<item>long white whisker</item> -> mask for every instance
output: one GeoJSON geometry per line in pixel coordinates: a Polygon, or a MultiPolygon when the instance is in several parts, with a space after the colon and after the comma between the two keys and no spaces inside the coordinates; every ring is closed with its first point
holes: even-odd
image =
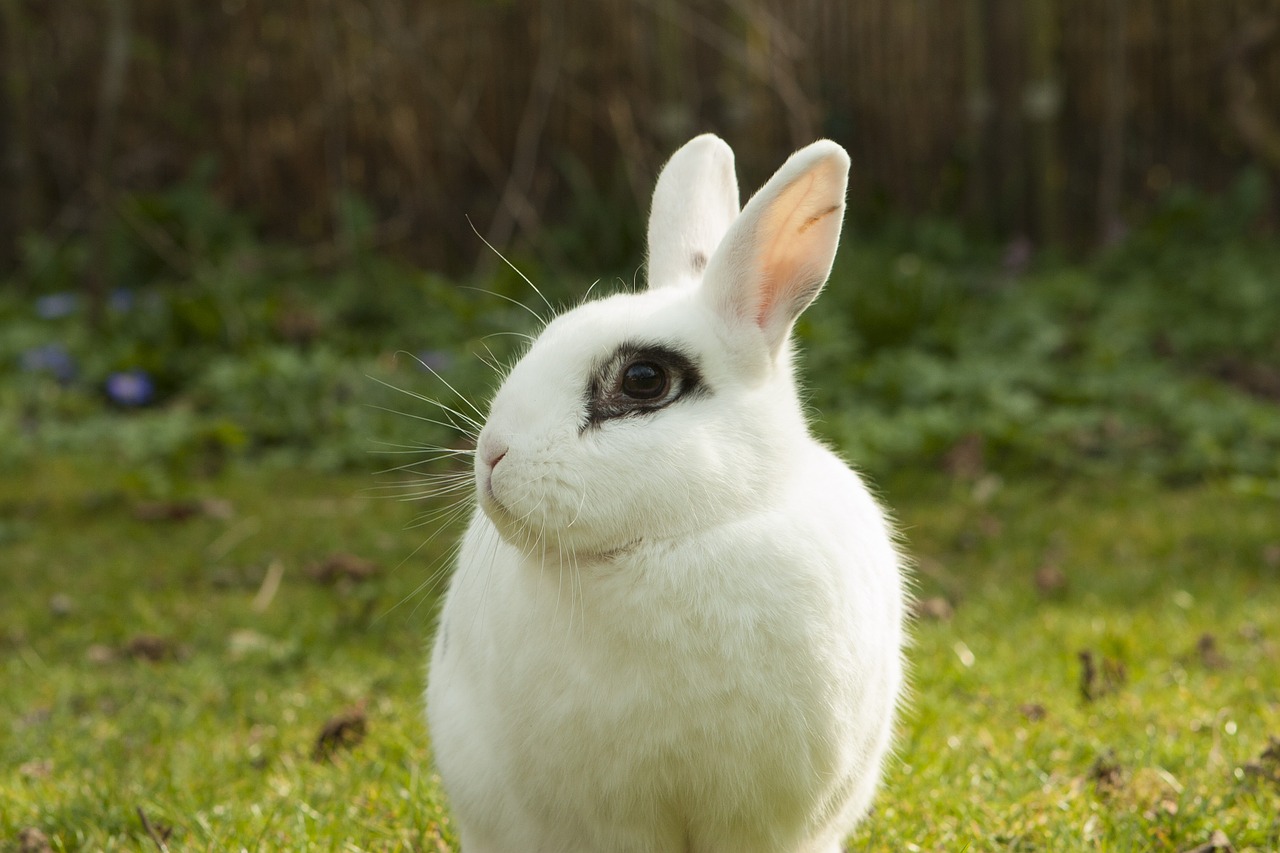
{"type": "Polygon", "coordinates": [[[470,476],[470,467],[469,463],[464,470],[455,469],[445,472],[431,472],[420,470],[418,466],[432,465],[447,460],[455,460],[461,458],[474,458],[474,450],[463,453],[440,453],[427,457],[420,456],[423,451],[405,450],[403,451],[370,451],[382,455],[410,455],[418,457],[410,461],[374,472],[378,476],[401,473],[414,473],[430,479],[449,477],[460,475],[470,476]]]}
{"type": "Polygon", "coordinates": [[[468,499],[473,487],[468,483],[456,483],[445,486],[423,490],[405,491],[397,493],[386,493],[375,496],[385,499],[393,500],[403,503],[416,503],[440,499],[463,500],[468,499]]]}
{"type": "MultiPolygon", "coordinates": [[[[390,389],[435,406],[463,420],[478,431],[483,427],[482,420],[478,420],[455,409],[437,400],[397,386],[373,376],[367,376],[372,380],[390,389]]],[[[399,351],[417,360],[424,369],[429,371],[465,403],[473,409],[478,417],[483,419],[484,415],[437,372],[423,361],[412,354],[404,351],[399,351]]]]}
{"type": "MultiPolygon", "coordinates": [[[[502,299],[521,308],[527,312],[537,320],[539,326],[545,326],[548,320],[527,305],[520,301],[504,294],[482,288],[471,286],[460,286],[464,289],[482,293],[502,299]]],[[[497,334],[513,334],[511,333],[494,333],[497,334]]]]}
{"type": "Polygon", "coordinates": [[[441,472],[421,470],[415,466],[428,463],[422,461],[417,461],[394,467],[377,473],[380,476],[411,474],[417,477],[410,479],[404,478],[378,482],[372,489],[381,490],[438,483],[464,482],[473,478],[473,474],[469,466],[441,472]]]}
{"type": "MultiPolygon", "coordinates": [[[[437,510],[426,514],[439,523],[433,533],[422,541],[396,565],[398,570],[446,531],[468,514],[474,504],[469,493],[462,497],[449,502],[437,510]]],[[[424,592],[438,587],[449,575],[449,567],[454,564],[461,548],[461,542],[456,540],[452,547],[443,555],[431,564],[426,578],[398,602],[390,607],[377,618],[382,618],[402,606],[411,599],[419,597],[419,603],[412,612],[417,612],[417,606],[425,599],[424,592]]],[[[410,523],[405,529],[411,529],[422,525],[410,523]]]]}
{"type": "Polygon", "coordinates": [[[449,457],[474,455],[475,449],[451,447],[439,445],[424,445],[406,444],[395,442],[375,440],[375,444],[381,445],[381,447],[372,449],[368,452],[380,455],[401,455],[430,453],[438,455],[422,461],[435,461],[449,457]]]}
{"type": "MultiPolygon", "coordinates": [[[[459,543],[450,548],[434,565],[428,577],[400,600],[385,611],[379,618],[385,617],[412,599],[418,599],[419,603],[411,612],[416,613],[418,607],[425,598],[422,594],[435,587],[448,576],[448,569],[456,560],[461,547],[459,543]]],[[[415,555],[432,540],[428,539],[420,544],[401,562],[401,566],[415,555]]]]}
{"type": "MultiPolygon", "coordinates": [[[[476,433],[472,432],[469,428],[451,420],[447,422],[375,404],[365,404],[370,408],[387,412],[460,432],[472,438],[476,438],[476,433]]],[[[452,415],[452,411],[446,413],[452,415]]]]}
{"type": "Polygon", "coordinates": [[[584,490],[580,501],[574,516],[572,520],[565,526],[570,529],[578,519],[585,504],[586,496],[586,491],[584,490]]]}
{"type": "MultiPolygon", "coordinates": [[[[483,342],[490,338],[505,336],[512,336],[520,338],[527,342],[531,343],[535,340],[534,336],[526,333],[514,331],[499,331],[484,335],[479,340],[483,342]]],[[[501,296],[503,295],[490,291],[481,291],[496,296],[501,296]]]]}
{"type": "MultiPolygon", "coordinates": [[[[473,489],[473,485],[468,482],[460,482],[432,489],[408,492],[384,496],[403,503],[416,502],[461,495],[465,499],[473,489]]],[[[410,526],[421,526],[421,522],[410,526]]]]}
{"type": "Polygon", "coordinates": [[[485,348],[489,353],[488,359],[482,354],[478,352],[474,353],[475,357],[488,368],[496,373],[501,374],[503,371],[497,360],[496,356],[489,347],[485,344],[485,348]]]}
{"type": "MultiPolygon", "coordinates": [[[[419,458],[375,472],[375,476],[381,476],[401,474],[414,474],[422,477],[424,481],[461,478],[473,476],[471,464],[464,462],[464,467],[453,467],[444,471],[421,470],[418,466],[433,466],[445,460],[455,460],[461,457],[474,457],[474,453],[459,454],[440,455],[429,458],[419,458]]],[[[403,484],[405,480],[393,480],[394,484],[403,484]]]]}
{"type": "Polygon", "coordinates": [[[551,313],[555,315],[555,309],[547,299],[540,289],[520,270],[488,241],[476,228],[468,215],[466,219],[473,231],[489,249],[495,253],[505,264],[519,275],[538,295],[551,313]]]}
{"type": "Polygon", "coordinates": [[[581,625],[585,631],[587,620],[586,590],[576,552],[571,555],[571,559],[574,575],[577,579],[579,594],[580,609],[582,614],[582,618],[581,625]]]}
{"type": "MultiPolygon", "coordinates": [[[[420,514],[415,521],[406,524],[405,529],[416,529],[440,522],[450,522],[458,515],[460,511],[468,509],[471,505],[470,496],[465,496],[456,500],[449,505],[436,511],[420,514]]],[[[447,524],[441,523],[439,528],[443,529],[447,524]]],[[[438,529],[431,538],[435,537],[439,533],[438,529]]]]}

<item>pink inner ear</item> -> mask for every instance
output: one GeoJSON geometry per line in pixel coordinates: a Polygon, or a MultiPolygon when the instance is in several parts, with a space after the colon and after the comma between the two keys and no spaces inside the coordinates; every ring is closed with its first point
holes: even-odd
{"type": "Polygon", "coordinates": [[[841,224],[843,185],[826,165],[814,169],[783,190],[762,219],[757,233],[765,237],[758,254],[760,278],[758,296],[757,324],[764,328],[780,322],[789,323],[813,299],[829,271],[841,224]]]}

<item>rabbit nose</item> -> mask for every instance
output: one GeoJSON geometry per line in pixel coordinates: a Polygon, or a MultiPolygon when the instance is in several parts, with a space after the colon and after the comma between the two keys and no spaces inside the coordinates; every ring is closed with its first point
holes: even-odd
{"type": "Polygon", "coordinates": [[[506,442],[490,434],[482,437],[478,450],[481,460],[488,469],[492,470],[505,456],[509,449],[506,442]]]}

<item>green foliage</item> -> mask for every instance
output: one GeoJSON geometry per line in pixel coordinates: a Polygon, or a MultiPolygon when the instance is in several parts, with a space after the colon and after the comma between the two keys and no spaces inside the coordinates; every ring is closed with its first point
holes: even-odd
{"type": "MultiPolygon", "coordinates": [[[[419,460],[432,447],[465,447],[469,399],[481,408],[499,365],[517,353],[542,301],[516,272],[498,263],[478,291],[412,269],[367,249],[370,219],[355,198],[342,201],[345,248],[313,252],[265,243],[197,177],[171,191],[125,199],[110,253],[112,290],[98,327],[76,290],[89,255],[83,242],[26,238],[24,264],[0,304],[0,554],[13,595],[0,596],[1,764],[17,771],[0,780],[0,850],[34,827],[58,849],[134,849],[150,844],[138,808],[183,848],[446,849],[453,839],[421,721],[422,647],[455,528],[431,538],[445,505],[348,499],[370,481],[334,470],[419,460]],[[313,583],[304,567],[339,549],[373,556],[390,568],[357,586],[313,583]],[[365,708],[366,741],[326,762],[310,758],[325,720],[354,705],[365,708]],[[128,651],[140,637],[160,638],[161,660],[128,651]],[[143,499],[162,497],[162,514],[198,509],[167,527],[143,499]],[[280,589],[266,596],[271,564],[283,566],[280,589]]],[[[901,723],[901,747],[873,816],[851,849],[1191,849],[1222,828],[1241,851],[1277,848],[1278,788],[1254,767],[1280,724],[1274,620],[1280,551],[1274,522],[1279,491],[1280,248],[1251,235],[1260,184],[1249,176],[1225,204],[1181,193],[1124,243],[1085,266],[1003,252],[946,223],[894,224],[848,240],[826,293],[798,326],[817,427],[878,480],[918,559],[920,596],[947,598],[955,617],[915,625],[913,700],[901,723]],[[1121,683],[1087,702],[1079,691],[1081,649],[1123,668],[1121,683]],[[1066,583],[1041,583],[1036,569],[1054,570],[1066,583]]],[[[579,300],[591,279],[528,271],[555,306],[579,300]]],[[[564,241],[565,258],[588,252],[564,241]]],[[[605,277],[599,290],[629,286],[605,277]]]]}
{"type": "Polygon", "coordinates": [[[0,718],[0,762],[8,771],[0,782],[0,851],[17,850],[22,828],[40,828],[55,850],[124,850],[153,846],[137,810],[170,837],[170,849],[338,850],[360,836],[362,849],[409,850],[450,835],[430,768],[421,709],[422,651],[429,620],[417,571],[393,570],[415,545],[404,530],[416,509],[410,504],[354,497],[369,486],[367,475],[344,479],[268,469],[203,480],[195,496],[212,507],[180,520],[147,520],[132,495],[109,484],[133,470],[105,459],[45,459],[28,468],[31,479],[5,480],[0,506],[25,524],[0,538],[10,592],[0,600],[0,718]],[[381,571],[357,585],[325,585],[309,577],[307,567],[335,551],[353,551],[381,564],[381,571]],[[359,745],[321,761],[311,757],[326,721],[354,706],[364,708],[368,734],[359,745]],[[283,583],[269,604],[253,604],[270,564],[283,566],[283,583]]]}
{"type": "MultiPolygon", "coordinates": [[[[366,498],[370,477],[234,465],[196,485],[193,516],[165,518],[113,484],[134,469],[128,461],[94,456],[31,459],[20,477],[0,478],[0,554],[8,590],[0,605],[0,793],[0,850],[17,850],[21,830],[38,829],[56,851],[154,848],[137,810],[169,836],[170,850],[456,850],[422,715],[425,644],[456,525],[434,538],[417,513],[435,514],[441,505],[366,498]],[[352,707],[364,709],[365,738],[323,759],[313,757],[325,724],[352,707]],[[362,579],[326,585],[308,568],[335,551],[351,551],[382,566],[362,579]],[[268,596],[271,565],[279,565],[279,586],[268,596]]],[[[946,597],[954,615],[915,622],[911,651],[911,696],[898,725],[898,746],[871,817],[849,842],[849,850],[1188,850],[1222,829],[1240,852],[1278,849],[1280,791],[1262,758],[1270,736],[1280,735],[1280,649],[1274,615],[1280,603],[1276,500],[1220,484],[1173,490],[1132,482],[983,481],[975,486],[917,472],[880,483],[909,539],[921,598],[946,597]],[[1087,702],[1080,691],[1082,649],[1123,668],[1125,675],[1087,702]],[[1033,580],[1047,566],[1063,578],[1052,590],[1033,580]]]]}
{"type": "MultiPolygon", "coordinates": [[[[798,323],[805,374],[820,431],[871,473],[943,463],[961,448],[995,471],[1129,472],[1176,481],[1225,475],[1280,481],[1280,247],[1253,235],[1268,190],[1260,173],[1250,173],[1221,201],[1180,190],[1123,242],[1086,265],[1036,257],[1028,245],[1001,250],[944,221],[884,222],[867,233],[852,224],[825,295],[798,323]]],[[[98,327],[76,289],[89,255],[81,241],[27,237],[24,264],[0,300],[0,440],[0,465],[45,449],[106,448],[153,470],[138,479],[163,491],[183,488],[187,479],[240,456],[332,467],[367,464],[371,448],[456,444],[466,430],[414,394],[466,410],[463,398],[482,403],[500,365],[512,358],[546,306],[520,274],[495,256],[482,286],[472,289],[418,271],[369,249],[373,219],[358,198],[341,199],[342,245],[309,251],[263,243],[248,220],[223,206],[210,190],[208,165],[169,190],[124,198],[109,244],[110,292],[98,327]]],[[[617,186],[582,196],[609,215],[579,215],[594,224],[581,240],[549,233],[550,254],[583,269],[596,243],[623,277],[602,276],[596,293],[633,286],[621,256],[638,235],[616,229],[615,202],[623,193],[617,186]]],[[[557,309],[579,300],[591,281],[517,261],[557,309]]]]}
{"type": "Polygon", "coordinates": [[[1085,266],[1049,260],[1027,270],[993,264],[991,250],[969,249],[938,226],[846,244],[821,303],[800,324],[812,404],[823,418],[820,428],[860,464],[876,472],[936,462],[963,442],[976,442],[985,464],[1005,472],[1046,467],[1069,473],[1126,470],[1171,479],[1233,474],[1280,478],[1280,279],[1280,246],[1250,238],[1230,206],[1217,215],[1178,196],[1166,211],[1117,250],[1085,266]]]}
{"type": "Polygon", "coordinates": [[[528,325],[523,309],[362,250],[369,220],[355,200],[343,205],[352,254],[336,266],[293,248],[260,243],[247,223],[221,205],[199,176],[162,193],[126,197],[111,246],[111,290],[99,325],[90,322],[87,299],[77,291],[87,254],[77,239],[58,246],[33,237],[15,286],[0,294],[0,320],[8,330],[0,342],[0,463],[14,463],[42,451],[94,448],[151,468],[136,479],[166,493],[238,456],[328,468],[370,463],[369,452],[387,443],[425,445],[455,441],[459,430],[426,422],[414,394],[460,403],[422,362],[473,394],[482,394],[494,371],[478,358],[507,360],[518,340],[486,335],[528,325]],[[115,393],[111,379],[129,371],[145,377],[145,400],[130,401],[115,393]]]}

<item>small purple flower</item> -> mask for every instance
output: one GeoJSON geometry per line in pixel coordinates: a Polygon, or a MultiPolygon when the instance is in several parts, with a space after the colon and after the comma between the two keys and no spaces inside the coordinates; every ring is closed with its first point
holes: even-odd
{"type": "Polygon", "coordinates": [[[56,343],[50,343],[28,349],[22,352],[20,356],[21,369],[26,372],[37,373],[48,373],[65,385],[75,377],[76,367],[73,357],[63,345],[56,343]]]}
{"type": "Polygon", "coordinates": [[[442,350],[424,350],[416,353],[415,359],[420,368],[427,372],[440,373],[447,371],[455,362],[452,353],[442,350]]]}
{"type": "Polygon", "coordinates": [[[109,399],[119,405],[130,407],[144,406],[153,400],[155,393],[154,383],[145,371],[137,368],[110,374],[105,382],[105,390],[109,399]]]}
{"type": "Polygon", "coordinates": [[[132,309],[135,304],[136,300],[134,292],[130,289],[126,288],[117,288],[110,293],[107,300],[108,308],[115,313],[122,314],[127,313],[132,309]]]}
{"type": "Polygon", "coordinates": [[[38,298],[35,303],[35,313],[42,319],[48,320],[59,319],[75,313],[78,308],[79,302],[78,295],[71,292],[58,292],[38,298]]]}

